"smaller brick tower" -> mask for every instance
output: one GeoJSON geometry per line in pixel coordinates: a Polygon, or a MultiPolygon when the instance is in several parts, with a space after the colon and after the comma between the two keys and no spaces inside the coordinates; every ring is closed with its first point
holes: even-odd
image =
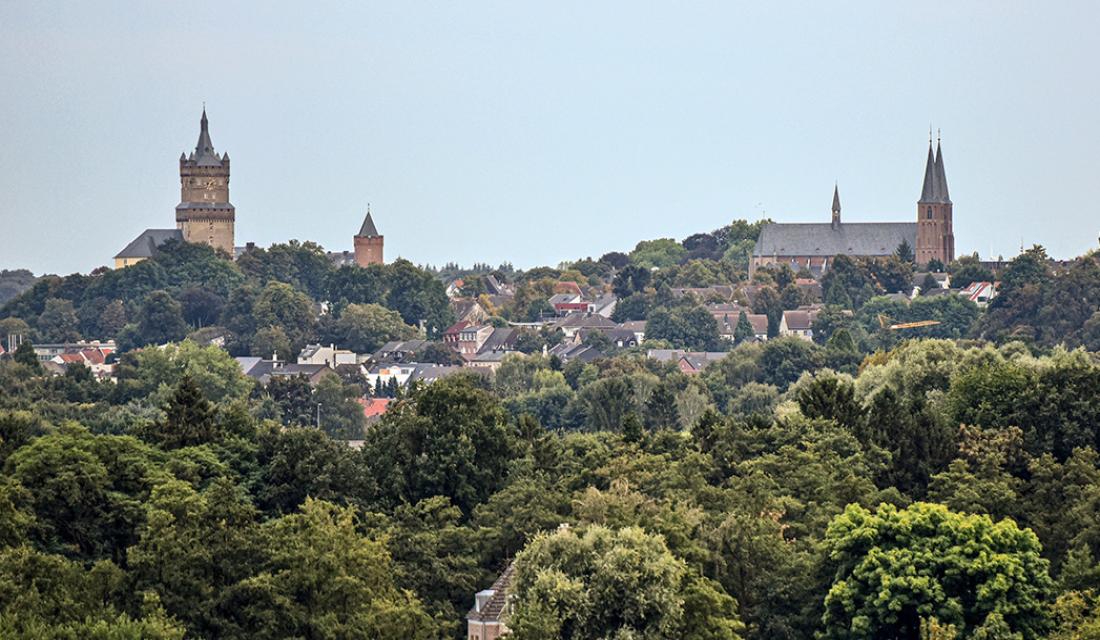
{"type": "Polygon", "coordinates": [[[365,267],[371,264],[384,264],[383,250],[384,244],[384,238],[377,230],[368,207],[367,213],[360,230],[354,237],[354,251],[356,263],[361,267],[365,267]]]}
{"type": "Polygon", "coordinates": [[[925,175],[921,197],[918,203],[918,211],[916,253],[916,262],[920,265],[926,265],[931,259],[937,259],[945,265],[954,260],[953,205],[949,195],[941,148],[938,139],[934,152],[930,138],[925,175]]]}

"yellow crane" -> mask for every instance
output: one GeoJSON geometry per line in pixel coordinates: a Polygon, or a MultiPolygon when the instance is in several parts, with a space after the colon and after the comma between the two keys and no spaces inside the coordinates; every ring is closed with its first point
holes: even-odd
{"type": "Polygon", "coordinates": [[[881,327],[892,331],[899,330],[917,328],[937,325],[941,323],[940,321],[928,320],[900,323],[891,323],[890,319],[885,314],[880,314],[877,316],[881,327]]]}

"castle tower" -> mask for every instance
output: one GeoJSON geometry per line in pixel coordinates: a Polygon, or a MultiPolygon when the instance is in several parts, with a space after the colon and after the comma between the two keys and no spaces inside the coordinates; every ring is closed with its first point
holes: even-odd
{"type": "Polygon", "coordinates": [[[952,224],[952,203],[949,196],[944,167],[942,150],[938,139],[934,153],[930,138],[926,169],[922,191],[918,206],[916,253],[916,262],[920,265],[926,265],[930,260],[937,259],[945,265],[954,259],[954,240],[952,224]]]}
{"type": "Polygon", "coordinates": [[[195,243],[203,243],[234,256],[235,207],[229,202],[230,161],[227,153],[220,155],[215,152],[209,135],[207,115],[204,107],[200,123],[200,133],[195,150],[188,156],[181,154],[179,162],[181,186],[181,202],[176,208],[177,228],[181,230],[185,241],[195,243]]]}
{"type": "Polygon", "coordinates": [[[384,238],[377,230],[368,207],[367,213],[360,230],[354,237],[354,251],[356,263],[361,267],[365,267],[371,264],[384,264],[383,252],[384,244],[384,238]]]}

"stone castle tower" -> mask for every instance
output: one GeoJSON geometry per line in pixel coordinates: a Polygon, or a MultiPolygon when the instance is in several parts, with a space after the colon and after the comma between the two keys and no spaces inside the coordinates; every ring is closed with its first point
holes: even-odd
{"type": "Polygon", "coordinates": [[[204,107],[200,123],[200,133],[195,150],[189,156],[181,154],[179,164],[181,187],[181,202],[176,208],[177,228],[181,230],[185,241],[195,243],[204,243],[233,256],[234,248],[235,207],[229,202],[230,161],[227,153],[219,155],[215,152],[209,135],[207,115],[204,107]]]}
{"type": "Polygon", "coordinates": [[[378,233],[368,207],[367,213],[360,230],[354,237],[354,253],[356,262],[360,267],[365,267],[371,264],[384,264],[383,250],[384,246],[384,237],[378,233]]]}
{"type": "Polygon", "coordinates": [[[938,139],[934,152],[930,138],[926,169],[922,192],[918,205],[917,236],[915,254],[917,264],[924,265],[935,258],[946,265],[955,258],[954,238],[952,226],[952,203],[949,196],[944,167],[942,150],[938,139]]]}

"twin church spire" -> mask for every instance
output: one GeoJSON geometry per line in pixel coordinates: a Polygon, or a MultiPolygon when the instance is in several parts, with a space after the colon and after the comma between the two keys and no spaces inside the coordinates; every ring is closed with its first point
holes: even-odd
{"type": "Polygon", "coordinates": [[[943,154],[939,139],[936,140],[935,151],[930,136],[924,181],[921,196],[919,202],[923,204],[939,203],[944,204],[951,204],[943,161],[943,154]]]}

